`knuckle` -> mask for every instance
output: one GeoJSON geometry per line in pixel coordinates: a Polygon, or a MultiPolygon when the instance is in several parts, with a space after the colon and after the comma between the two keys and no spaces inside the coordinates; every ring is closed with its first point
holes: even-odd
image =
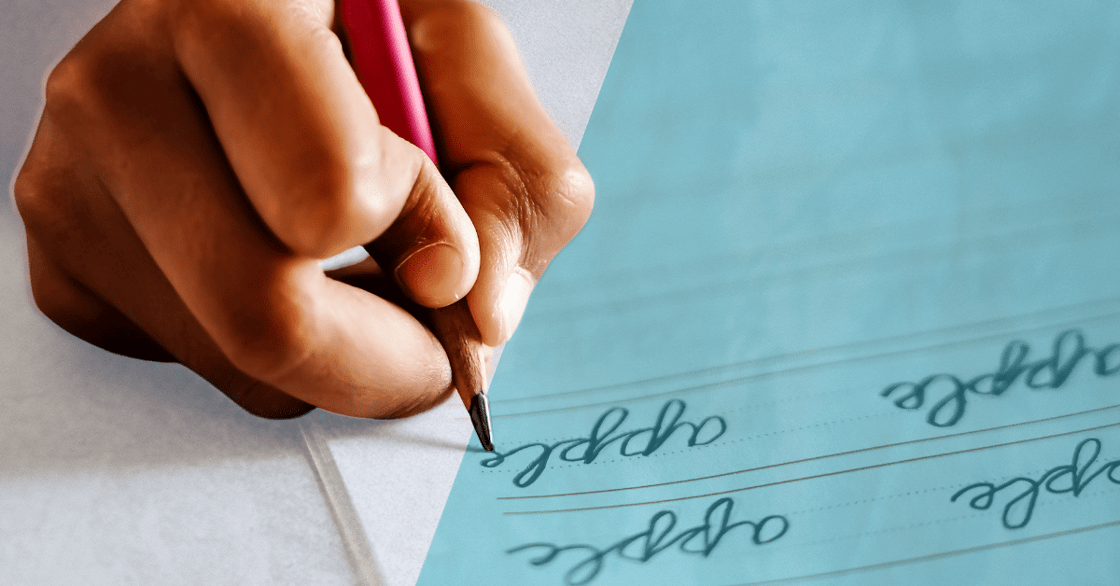
{"type": "Polygon", "coordinates": [[[181,0],[173,3],[168,19],[170,34],[182,57],[192,55],[207,55],[226,38],[247,38],[252,34],[247,21],[251,9],[249,3],[238,2],[234,0],[181,0]]]}
{"type": "Polygon", "coordinates": [[[25,165],[17,174],[13,184],[13,197],[17,210],[27,225],[30,221],[44,215],[44,208],[43,195],[31,170],[25,165]]]}
{"type": "Polygon", "coordinates": [[[95,87],[94,76],[87,60],[73,52],[62,59],[49,74],[46,80],[44,114],[65,123],[73,123],[83,118],[89,110],[91,90],[95,87]]]}
{"type": "MultiPolygon", "coordinates": [[[[215,41],[242,43],[247,40],[261,37],[262,33],[275,34],[280,32],[293,22],[302,24],[300,28],[315,36],[316,41],[341,47],[341,43],[330,27],[334,15],[331,0],[303,0],[283,2],[246,2],[242,0],[178,0],[171,3],[171,8],[165,9],[174,39],[188,49],[212,49],[215,41]]],[[[161,5],[166,4],[168,0],[148,0],[161,5]]]]}
{"type": "Polygon", "coordinates": [[[221,322],[212,334],[219,349],[237,370],[259,381],[275,384],[306,361],[312,353],[315,327],[313,302],[314,298],[296,275],[288,274],[271,279],[271,283],[262,286],[244,298],[244,303],[231,304],[221,322]]]}
{"type": "Polygon", "coordinates": [[[449,4],[449,9],[454,11],[455,15],[461,22],[478,27],[482,30],[490,30],[507,31],[506,26],[499,16],[489,8],[479,3],[467,0],[458,0],[449,4]]]}
{"type": "Polygon", "coordinates": [[[50,239],[65,232],[73,223],[70,219],[72,212],[72,206],[68,205],[59,190],[52,188],[44,178],[44,174],[35,169],[32,163],[27,163],[17,175],[13,187],[13,197],[18,211],[28,231],[43,238],[50,239]]]}
{"type": "Polygon", "coordinates": [[[184,40],[203,40],[209,38],[212,34],[221,32],[237,22],[235,6],[227,0],[181,0],[173,3],[175,28],[176,33],[183,36],[184,40]]]}
{"type": "Polygon", "coordinates": [[[453,45],[451,40],[463,34],[472,35],[478,34],[488,36],[510,36],[509,30],[498,15],[485,6],[469,0],[452,0],[438,4],[432,9],[426,10],[410,27],[410,39],[414,49],[423,52],[444,50],[453,45]]]}
{"type": "Polygon", "coordinates": [[[266,221],[280,239],[297,254],[321,258],[332,255],[373,237],[367,220],[385,215],[381,197],[359,197],[364,190],[360,171],[340,157],[327,157],[304,173],[298,174],[289,188],[292,192],[288,198],[278,198],[276,203],[284,202],[284,206],[274,206],[266,221]]]}
{"type": "MultiPolygon", "coordinates": [[[[446,187],[444,180],[435,164],[429,159],[424,157],[411,185],[400,191],[409,193],[403,204],[403,209],[414,217],[414,221],[419,220],[425,223],[432,217],[439,212],[439,203],[441,199],[441,193],[446,187]]],[[[386,209],[383,213],[391,211],[386,209]]]]}
{"type": "MultiPolygon", "coordinates": [[[[348,49],[344,45],[342,40],[337,33],[328,26],[311,26],[306,33],[309,35],[309,44],[322,54],[331,55],[336,55],[345,54],[348,49]]],[[[316,14],[308,14],[307,19],[312,23],[329,22],[330,19],[316,14]]]]}
{"type": "Polygon", "coordinates": [[[564,239],[569,240],[585,225],[591,214],[594,204],[595,192],[593,180],[582,164],[577,161],[571,161],[548,173],[544,179],[544,191],[550,200],[544,206],[546,214],[564,239]]]}
{"type": "Polygon", "coordinates": [[[46,78],[44,117],[52,117],[63,126],[73,127],[97,119],[99,114],[117,109],[120,96],[137,93],[137,74],[150,70],[165,50],[167,22],[176,22],[166,0],[122,0],[118,6],[92,28],[52,69],[46,78]]]}

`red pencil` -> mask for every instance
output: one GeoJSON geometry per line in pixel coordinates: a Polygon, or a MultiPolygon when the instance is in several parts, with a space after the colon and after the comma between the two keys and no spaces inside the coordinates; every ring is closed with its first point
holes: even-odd
{"type": "MultiPolygon", "coordinates": [[[[438,165],[434,144],[417,76],[397,0],[343,0],[340,4],[343,23],[347,33],[353,64],[359,80],[369,96],[383,125],[420,148],[438,165]]],[[[485,384],[481,337],[464,298],[451,305],[431,312],[433,329],[447,353],[452,371],[453,381],[466,408],[483,449],[493,451],[491,423],[485,384]]]]}

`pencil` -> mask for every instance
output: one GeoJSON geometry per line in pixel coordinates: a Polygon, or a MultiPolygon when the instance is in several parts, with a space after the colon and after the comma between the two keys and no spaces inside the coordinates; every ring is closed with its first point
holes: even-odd
{"type": "MultiPolygon", "coordinates": [[[[359,80],[369,96],[383,125],[420,148],[438,165],[433,139],[397,0],[345,0],[339,4],[351,52],[351,59],[359,80]]],[[[483,448],[493,452],[491,420],[486,392],[485,366],[481,338],[465,298],[447,307],[430,310],[431,326],[448,356],[454,385],[469,414],[474,429],[483,448]]]]}

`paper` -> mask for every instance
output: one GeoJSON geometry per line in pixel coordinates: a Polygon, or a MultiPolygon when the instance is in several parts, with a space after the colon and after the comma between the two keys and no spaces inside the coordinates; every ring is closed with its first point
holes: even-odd
{"type": "Polygon", "coordinates": [[[1120,75],[1120,14],[1111,3],[910,3],[718,2],[635,3],[579,152],[598,183],[594,219],[545,275],[491,389],[497,452],[467,451],[420,576],[419,584],[571,584],[974,583],[995,584],[1103,582],[1120,570],[1120,273],[1114,262],[1120,252],[1120,75]]]}

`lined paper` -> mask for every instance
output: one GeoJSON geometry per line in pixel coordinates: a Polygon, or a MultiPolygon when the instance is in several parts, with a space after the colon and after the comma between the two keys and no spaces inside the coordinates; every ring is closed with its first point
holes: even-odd
{"type": "Polygon", "coordinates": [[[1120,13],[1107,2],[906,5],[755,2],[635,4],[579,152],[598,184],[594,218],[546,274],[491,387],[496,453],[467,450],[421,574],[419,584],[791,584],[1099,582],[1116,573],[1120,515],[1120,276],[1113,264],[1120,251],[1120,131],[1117,65],[1120,13]]]}

